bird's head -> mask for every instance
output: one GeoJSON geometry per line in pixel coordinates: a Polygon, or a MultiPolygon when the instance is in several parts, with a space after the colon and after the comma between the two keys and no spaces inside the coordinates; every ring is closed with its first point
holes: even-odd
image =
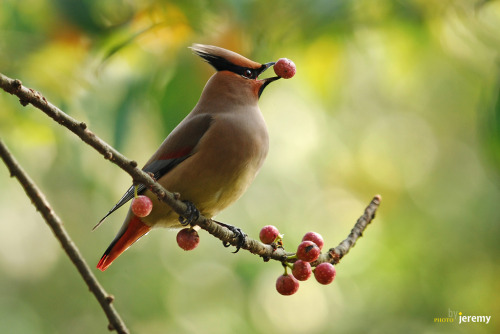
{"type": "Polygon", "coordinates": [[[267,85],[281,78],[277,76],[258,80],[259,76],[276,62],[271,62],[263,64],[253,61],[238,54],[232,51],[215,46],[198,44],[194,44],[191,48],[195,54],[201,57],[216,69],[217,73],[227,77],[227,79],[236,85],[241,85],[241,87],[246,87],[250,90],[254,97],[258,99],[267,85]]]}

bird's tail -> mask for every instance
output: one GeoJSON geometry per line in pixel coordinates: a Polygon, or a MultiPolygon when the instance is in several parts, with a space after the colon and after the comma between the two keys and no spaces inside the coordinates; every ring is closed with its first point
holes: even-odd
{"type": "Polygon", "coordinates": [[[105,252],[97,265],[97,269],[104,271],[109,267],[116,258],[135,242],[150,231],[151,227],[142,222],[138,217],[132,215],[132,217],[127,224],[123,226],[105,252]]]}

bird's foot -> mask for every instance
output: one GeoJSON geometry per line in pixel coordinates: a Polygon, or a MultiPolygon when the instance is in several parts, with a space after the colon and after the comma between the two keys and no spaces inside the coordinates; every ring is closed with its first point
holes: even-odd
{"type": "Polygon", "coordinates": [[[188,201],[182,201],[186,204],[187,208],[186,214],[183,216],[179,216],[179,221],[183,227],[184,226],[190,225],[193,223],[197,221],[200,215],[199,211],[192,202],[188,201]]]}
{"type": "MultiPolygon", "coordinates": [[[[238,240],[238,242],[236,246],[236,250],[232,253],[237,253],[245,243],[246,239],[246,234],[239,228],[235,226],[227,224],[218,221],[212,220],[216,223],[227,228],[233,232],[238,240]]],[[[231,244],[227,242],[223,242],[223,246],[228,248],[231,244]]]]}

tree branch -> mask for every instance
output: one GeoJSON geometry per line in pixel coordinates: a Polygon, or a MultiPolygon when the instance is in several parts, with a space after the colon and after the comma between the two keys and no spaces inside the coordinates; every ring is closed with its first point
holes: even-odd
{"type": "Polygon", "coordinates": [[[113,297],[107,294],[91,271],[80,252],[66,231],[60,219],[53,210],[44,195],[22,168],[9,151],[9,150],[0,138],[0,156],[9,170],[11,177],[16,177],[35,207],[40,213],[53,232],[68,256],[75,266],[91,291],[97,299],[109,320],[109,328],[116,331],[121,334],[125,334],[130,333],[120,316],[112,304],[113,297]]]}
{"type": "MultiPolygon", "coordinates": [[[[103,155],[107,159],[118,166],[130,175],[135,183],[142,183],[175,211],[180,216],[188,216],[188,207],[179,199],[179,195],[171,193],[160,185],[146,173],[139,169],[135,161],[129,160],[88,129],[85,123],[79,122],[66,114],[46,100],[40,93],[32,89],[24,87],[19,80],[11,79],[0,73],[0,87],[7,92],[17,96],[23,106],[31,104],[45,113],[57,122],[67,128],[103,155]]],[[[356,241],[373,218],[381,200],[380,196],[375,196],[362,217],[359,219],[349,237],[338,246],[331,249],[328,254],[323,254],[316,264],[326,261],[336,263],[353,247],[356,241]]],[[[256,240],[247,237],[241,248],[249,251],[262,257],[266,260],[271,259],[283,262],[285,261],[294,262],[290,257],[295,253],[288,253],[282,248],[264,244],[256,240]]],[[[234,246],[238,245],[238,236],[229,229],[216,223],[212,220],[201,215],[192,225],[198,225],[209,233],[224,242],[234,246]]]]}
{"type": "Polygon", "coordinates": [[[337,247],[329,249],[327,253],[321,255],[319,259],[315,262],[310,265],[315,266],[323,262],[329,262],[333,264],[337,264],[349,251],[355,245],[358,238],[362,236],[363,232],[375,217],[375,213],[379,206],[381,201],[381,195],[376,195],[365,209],[364,214],[360,217],[358,219],[355,225],[346,239],[341,242],[337,247]]]}

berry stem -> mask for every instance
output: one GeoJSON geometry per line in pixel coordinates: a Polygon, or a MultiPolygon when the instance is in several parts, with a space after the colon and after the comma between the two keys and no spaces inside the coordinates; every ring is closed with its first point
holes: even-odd
{"type": "Polygon", "coordinates": [[[136,186],[138,185],[134,186],[134,198],[137,198],[138,196],[138,186],[136,186]]]}
{"type": "Polygon", "coordinates": [[[282,264],[284,268],[284,276],[287,276],[288,274],[287,270],[288,270],[289,263],[287,262],[282,262],[282,264]]]}

